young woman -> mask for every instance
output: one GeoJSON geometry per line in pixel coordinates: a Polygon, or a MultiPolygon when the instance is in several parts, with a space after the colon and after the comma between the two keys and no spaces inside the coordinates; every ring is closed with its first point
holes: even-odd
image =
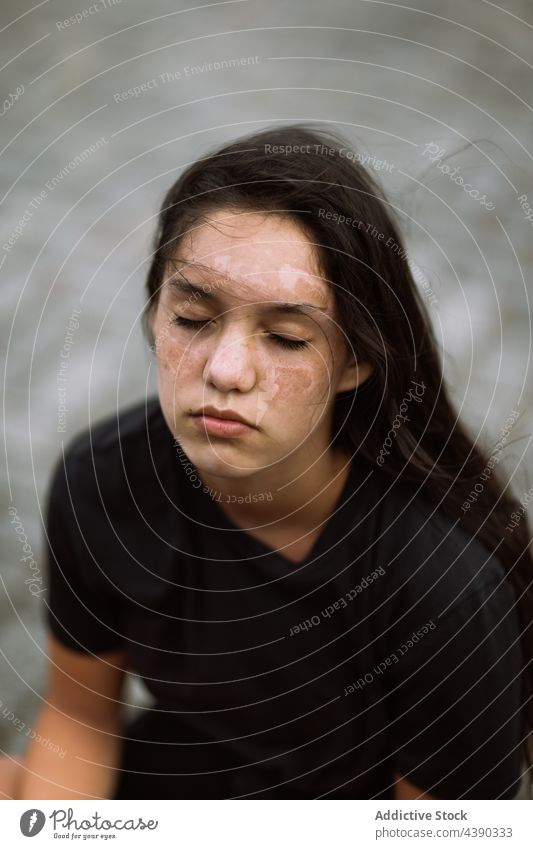
{"type": "Polygon", "coordinates": [[[511,525],[517,504],[498,480],[493,459],[474,445],[450,405],[431,328],[389,204],[342,138],[304,125],[261,130],[202,158],[183,173],[164,198],[148,281],[146,328],[157,363],[158,395],[99,422],[70,443],[54,472],[48,505],[49,587],[49,683],[37,730],[64,750],[63,757],[32,740],[16,781],[20,798],[514,798],[532,758],[526,742],[532,725],[532,563],[525,517],[511,525]],[[127,669],[141,677],[154,699],[128,726],[123,717],[123,679],[127,669]]]}

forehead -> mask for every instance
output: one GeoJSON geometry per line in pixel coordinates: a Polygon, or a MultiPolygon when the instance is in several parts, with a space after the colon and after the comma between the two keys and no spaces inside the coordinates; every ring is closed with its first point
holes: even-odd
{"type": "Polygon", "coordinates": [[[298,223],[278,214],[222,210],[207,215],[206,219],[191,229],[181,241],[173,264],[174,268],[189,279],[208,280],[211,285],[215,285],[214,277],[221,280],[220,299],[251,300],[265,302],[276,300],[310,303],[327,312],[333,311],[333,296],[330,284],[321,274],[314,246],[298,223]]]}

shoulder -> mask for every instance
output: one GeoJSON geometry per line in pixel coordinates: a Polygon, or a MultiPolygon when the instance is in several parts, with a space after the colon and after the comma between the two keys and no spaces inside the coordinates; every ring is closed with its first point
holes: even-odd
{"type": "Polygon", "coordinates": [[[377,476],[371,496],[377,511],[375,525],[376,553],[385,573],[370,586],[377,589],[372,621],[378,662],[369,677],[381,675],[391,719],[390,727],[395,746],[393,757],[397,771],[421,789],[439,798],[512,798],[519,789],[521,772],[520,753],[523,661],[514,589],[498,556],[498,544],[488,547],[459,523],[459,516],[449,515],[420,494],[416,486],[387,482],[377,476]]]}
{"type": "Polygon", "coordinates": [[[84,494],[92,498],[110,498],[116,501],[132,487],[146,485],[149,472],[160,459],[161,452],[172,446],[172,438],[162,414],[158,398],[154,396],[132,404],[98,419],[71,438],[56,461],[52,477],[51,498],[75,494],[81,498],[84,494]]]}
{"type": "Polygon", "coordinates": [[[188,520],[182,517],[180,508],[189,493],[180,485],[178,462],[174,462],[176,449],[172,435],[165,422],[157,397],[121,409],[115,414],[101,418],[72,438],[58,459],[52,476],[46,507],[46,534],[49,547],[68,575],[77,574],[81,583],[91,586],[93,591],[122,600],[134,597],[141,603],[167,592],[174,566],[174,540],[180,536],[188,520]],[[165,577],[165,582],[154,582],[154,571],[165,577]]]}
{"type": "Polygon", "coordinates": [[[376,494],[374,507],[378,515],[375,538],[376,558],[387,574],[380,591],[385,595],[387,611],[394,621],[401,621],[402,614],[409,610],[409,625],[414,620],[426,621],[434,615],[442,616],[448,611],[456,609],[470,598],[483,595],[487,588],[504,583],[505,570],[497,555],[497,550],[491,550],[461,524],[459,516],[450,515],[433,503],[413,485],[386,480],[379,472],[374,490],[376,494]]]}
{"type": "Polygon", "coordinates": [[[132,442],[136,444],[145,442],[151,428],[157,427],[162,415],[157,397],[152,397],[128,406],[114,413],[98,419],[94,423],[77,433],[67,444],[65,451],[65,456],[71,463],[84,462],[93,455],[99,457],[119,453],[121,445],[125,445],[132,442]]]}

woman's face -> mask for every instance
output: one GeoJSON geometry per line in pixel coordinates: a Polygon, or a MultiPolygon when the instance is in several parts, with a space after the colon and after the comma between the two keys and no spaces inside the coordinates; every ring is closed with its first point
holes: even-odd
{"type": "Polygon", "coordinates": [[[181,240],[177,255],[163,282],[152,321],[157,362],[160,405],[169,428],[193,464],[207,474],[238,478],[282,463],[297,467],[300,462],[308,463],[329,449],[335,393],[352,389],[367,377],[371,368],[356,361],[335,318],[334,297],[329,283],[321,277],[312,245],[297,223],[280,215],[222,209],[211,214],[181,240]],[[251,425],[234,435],[221,435],[195,414],[208,405],[240,414],[251,425]]]}

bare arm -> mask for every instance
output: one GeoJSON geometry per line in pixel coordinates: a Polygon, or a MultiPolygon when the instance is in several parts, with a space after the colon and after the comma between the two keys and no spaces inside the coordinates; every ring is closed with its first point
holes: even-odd
{"type": "Polygon", "coordinates": [[[17,799],[53,799],[112,798],[118,775],[116,768],[119,763],[122,744],[122,730],[120,701],[126,665],[126,651],[119,650],[96,656],[71,651],[50,634],[48,641],[48,685],[44,704],[39,714],[35,729],[38,736],[30,740],[17,792],[17,799]],[[60,751],[53,751],[59,745],[60,751]]]}
{"type": "Polygon", "coordinates": [[[426,793],[406,779],[402,778],[398,772],[394,772],[395,786],[394,790],[395,794],[395,799],[400,800],[423,799],[428,799],[430,800],[439,798],[426,793]]]}

